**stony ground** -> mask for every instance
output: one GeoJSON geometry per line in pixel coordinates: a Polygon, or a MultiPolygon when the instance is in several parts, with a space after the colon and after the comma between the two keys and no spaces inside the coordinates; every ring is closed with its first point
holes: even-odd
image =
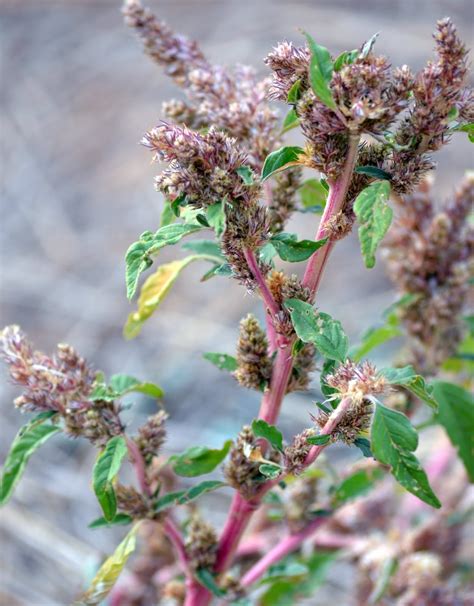
{"type": "MultiPolygon", "coordinates": [[[[158,120],[161,102],[174,94],[173,87],[143,55],[138,43],[121,22],[118,2],[107,0],[2,0],[0,7],[2,58],[1,115],[3,186],[1,281],[2,324],[20,323],[41,349],[50,350],[58,341],[69,342],[107,373],[123,372],[159,382],[167,389],[166,404],[172,416],[169,451],[179,450],[191,441],[220,443],[256,413],[258,396],[244,392],[200,357],[204,351],[233,351],[238,319],[257,303],[229,280],[199,284],[200,268],[190,268],[138,340],[124,343],[120,330],[130,308],[124,295],[123,251],[143,230],[157,227],[161,201],[152,184],[154,171],[147,152],[137,145],[142,133],[158,120]]],[[[264,69],[261,60],[277,40],[299,38],[296,27],[303,26],[334,51],[355,47],[376,31],[382,32],[378,46],[396,62],[420,67],[429,55],[434,21],[449,13],[469,42],[473,14],[468,0],[289,1],[277,0],[150,0],[151,5],[173,26],[200,40],[208,56],[222,63],[247,62],[264,69]]],[[[93,454],[82,444],[57,440],[44,447],[40,456],[33,459],[14,500],[3,510],[0,523],[4,560],[0,601],[6,605],[56,606],[68,604],[105,551],[112,548],[119,536],[110,531],[94,534],[85,527],[98,511],[88,486],[93,454]]],[[[395,298],[380,266],[371,272],[364,271],[354,238],[344,241],[335,251],[320,295],[320,306],[342,320],[353,339],[377,320],[380,311],[395,298]]],[[[439,198],[443,198],[469,164],[467,144],[459,140],[439,156],[439,198]]],[[[16,392],[2,377],[2,458],[22,419],[9,405],[16,392]]],[[[287,434],[305,424],[310,397],[289,397],[281,420],[287,434]]],[[[130,420],[137,423],[153,405],[138,401],[130,420]]],[[[293,226],[308,238],[314,230],[297,220],[293,226]]],[[[162,253],[162,260],[172,259],[179,251],[171,249],[162,253]]],[[[351,603],[343,588],[339,588],[341,603],[351,603]]],[[[217,500],[217,510],[223,510],[223,497],[217,500]]]]}

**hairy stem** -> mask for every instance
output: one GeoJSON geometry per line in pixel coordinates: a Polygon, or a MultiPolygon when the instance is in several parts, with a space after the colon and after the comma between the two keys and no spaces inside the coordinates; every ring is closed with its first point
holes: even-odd
{"type": "Polygon", "coordinates": [[[253,584],[263,576],[270,566],[276,563],[290,553],[294,551],[320,527],[327,521],[325,518],[317,518],[301,531],[287,536],[276,545],[251,568],[248,571],[242,578],[241,583],[243,587],[247,587],[253,584]]]}

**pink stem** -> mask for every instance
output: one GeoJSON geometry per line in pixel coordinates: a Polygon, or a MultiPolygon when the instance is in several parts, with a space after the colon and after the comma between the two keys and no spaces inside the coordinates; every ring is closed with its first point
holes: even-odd
{"type": "Polygon", "coordinates": [[[273,317],[280,311],[279,307],[273,297],[262,273],[259,267],[253,250],[248,248],[244,250],[244,255],[251,271],[257,283],[264,302],[273,317]]]}
{"type": "Polygon", "coordinates": [[[241,583],[243,587],[248,587],[254,583],[263,576],[269,567],[283,558],[290,553],[294,551],[322,525],[327,521],[323,518],[317,518],[301,531],[295,534],[290,535],[286,537],[257,562],[241,579],[241,583]]]}
{"type": "Polygon", "coordinates": [[[173,520],[168,516],[164,521],[163,525],[167,537],[173,545],[177,554],[179,560],[184,570],[187,572],[188,576],[192,576],[189,570],[189,563],[184,544],[181,534],[179,530],[176,526],[173,520]]]}
{"type": "MultiPolygon", "coordinates": [[[[344,398],[337,407],[331,414],[328,420],[325,424],[320,433],[320,435],[331,435],[343,418],[349,409],[352,403],[351,398],[344,398]]],[[[316,445],[311,448],[304,461],[304,466],[306,467],[312,464],[321,453],[322,451],[328,444],[316,445]]]]}
{"type": "Polygon", "coordinates": [[[291,354],[292,342],[278,349],[272,372],[272,376],[269,389],[264,393],[258,417],[273,425],[278,417],[280,409],[287,387],[293,364],[293,359],[291,354]]]}
{"type": "Polygon", "coordinates": [[[126,437],[127,445],[128,449],[141,491],[148,497],[152,496],[151,495],[151,490],[149,485],[147,481],[145,464],[140,450],[134,440],[127,436],[126,437]]]}
{"type": "MultiPolygon", "coordinates": [[[[330,189],[326,205],[316,235],[315,240],[321,240],[328,236],[326,227],[328,220],[334,216],[343,209],[355,164],[357,157],[359,139],[359,135],[350,135],[348,151],[343,171],[339,178],[334,182],[330,184],[330,189]]],[[[330,242],[315,252],[309,259],[303,279],[303,285],[309,288],[313,297],[317,291],[327,259],[333,247],[334,243],[330,242]]]]}

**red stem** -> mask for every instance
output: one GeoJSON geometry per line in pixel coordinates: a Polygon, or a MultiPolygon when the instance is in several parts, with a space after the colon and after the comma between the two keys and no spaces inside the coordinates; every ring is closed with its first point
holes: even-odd
{"type": "Polygon", "coordinates": [[[126,440],[128,449],[138,482],[141,490],[143,494],[150,498],[151,494],[151,490],[149,485],[147,481],[145,464],[141,453],[139,448],[135,442],[130,437],[126,436],[126,440]]]}
{"type": "Polygon", "coordinates": [[[248,248],[244,250],[244,255],[250,269],[258,285],[262,297],[267,308],[270,312],[272,316],[275,316],[280,310],[278,305],[274,299],[271,293],[263,275],[258,265],[258,263],[253,250],[248,248]]]}
{"type": "Polygon", "coordinates": [[[241,584],[244,588],[250,586],[262,577],[270,566],[274,564],[290,553],[294,551],[322,525],[327,521],[325,518],[317,518],[301,531],[295,534],[290,535],[286,537],[273,548],[262,558],[245,574],[241,580],[241,584]]]}

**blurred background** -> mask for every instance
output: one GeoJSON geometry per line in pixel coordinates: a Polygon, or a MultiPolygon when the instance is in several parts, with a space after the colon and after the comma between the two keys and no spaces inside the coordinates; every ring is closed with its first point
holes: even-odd
{"type": "MultiPolygon", "coordinates": [[[[122,372],[161,384],[166,392],[165,404],[170,414],[168,452],[174,452],[196,443],[219,445],[256,414],[260,396],[237,387],[233,380],[201,358],[206,350],[234,353],[238,321],[249,310],[262,315],[257,301],[231,281],[220,277],[201,285],[202,266],[190,266],[180,277],[169,296],[135,341],[123,341],[122,326],[132,308],[125,298],[123,253],[142,231],[157,229],[162,200],[152,186],[157,167],[150,164],[150,153],[138,145],[141,135],[159,120],[161,102],[181,93],[142,52],[139,41],[122,22],[119,0],[0,0],[1,38],[1,136],[2,196],[0,301],[2,324],[20,324],[40,350],[52,351],[57,342],[68,342],[107,374],[122,372]]],[[[409,63],[414,70],[420,68],[432,52],[431,32],[437,19],[450,14],[468,44],[472,46],[473,6],[468,0],[228,0],[149,0],[148,5],[174,28],[198,40],[209,57],[217,63],[249,63],[266,73],[262,60],[274,44],[284,39],[302,40],[297,28],[303,26],[334,53],[357,46],[376,31],[381,32],[376,49],[390,56],[395,64],[409,63]]],[[[31,461],[12,502],[1,512],[2,562],[1,604],[66,605],[73,599],[102,556],[114,547],[123,531],[89,531],[86,525],[100,513],[89,486],[94,453],[86,444],[58,438],[49,442],[31,461]]],[[[396,299],[380,262],[372,272],[364,270],[354,235],[337,245],[320,292],[319,306],[341,320],[353,341],[379,320],[381,311],[396,299]]],[[[437,191],[440,201],[449,194],[464,170],[473,166],[466,137],[459,137],[438,156],[437,191]]],[[[1,370],[1,460],[23,420],[10,403],[18,393],[1,370]]],[[[293,394],[286,401],[280,426],[288,436],[306,425],[312,396],[293,394]]],[[[135,398],[128,418],[131,424],[140,423],[156,404],[135,398]]],[[[310,238],[316,230],[305,215],[294,219],[288,229],[310,238]]],[[[159,263],[181,255],[177,246],[160,251],[159,263]]],[[[217,524],[229,495],[214,496],[217,524]]],[[[395,349],[387,347],[377,354],[387,360],[395,349]]]]}

